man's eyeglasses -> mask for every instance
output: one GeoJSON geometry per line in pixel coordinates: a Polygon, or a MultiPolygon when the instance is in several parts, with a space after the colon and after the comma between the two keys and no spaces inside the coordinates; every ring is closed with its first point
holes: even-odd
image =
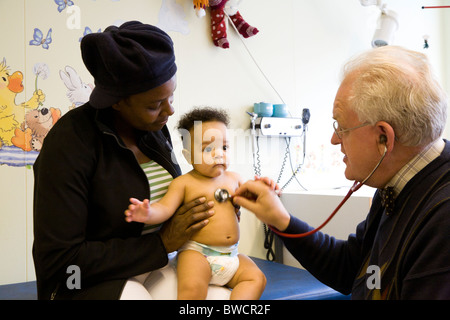
{"type": "Polygon", "coordinates": [[[334,121],[333,124],[333,126],[335,133],[339,139],[343,139],[342,138],[343,133],[351,131],[365,126],[369,125],[369,123],[364,123],[358,126],[346,129],[340,129],[337,121],[334,121]]]}

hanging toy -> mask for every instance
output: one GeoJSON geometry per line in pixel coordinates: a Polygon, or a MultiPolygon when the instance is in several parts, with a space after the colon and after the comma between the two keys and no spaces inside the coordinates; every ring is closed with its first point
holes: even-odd
{"type": "Polygon", "coordinates": [[[248,24],[243,18],[238,10],[238,0],[194,0],[194,7],[197,11],[197,16],[202,17],[207,6],[210,6],[211,24],[211,34],[214,45],[221,48],[229,48],[229,43],[227,38],[226,17],[228,15],[239,33],[245,38],[248,38],[259,33],[258,29],[248,24]]]}
{"type": "Polygon", "coordinates": [[[424,49],[428,49],[429,47],[429,42],[428,44],[429,37],[428,35],[424,35],[423,37],[424,41],[424,45],[423,47],[424,49]]]}
{"type": "Polygon", "coordinates": [[[204,17],[206,13],[205,12],[206,7],[210,6],[209,5],[209,0],[193,0],[194,8],[196,11],[196,15],[200,18],[204,17]]]}

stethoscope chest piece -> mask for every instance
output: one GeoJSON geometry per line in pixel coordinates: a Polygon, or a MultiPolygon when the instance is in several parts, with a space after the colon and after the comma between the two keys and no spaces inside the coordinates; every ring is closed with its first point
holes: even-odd
{"type": "Polygon", "coordinates": [[[220,203],[227,201],[230,197],[229,192],[225,189],[217,189],[214,194],[215,199],[220,203]]]}

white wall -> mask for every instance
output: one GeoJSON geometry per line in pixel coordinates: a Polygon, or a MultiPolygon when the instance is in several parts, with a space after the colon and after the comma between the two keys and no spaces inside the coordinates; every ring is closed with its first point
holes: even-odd
{"type": "MultiPolygon", "coordinates": [[[[341,202],[347,193],[347,190],[320,190],[316,191],[303,191],[286,193],[281,196],[281,200],[286,208],[293,215],[305,221],[316,228],[322,225],[330,215],[341,202]]],[[[341,208],[335,215],[320,231],[333,236],[338,239],[346,240],[351,233],[355,233],[356,227],[360,222],[364,221],[372,203],[373,192],[373,188],[364,186],[344,203],[341,208]]],[[[296,267],[302,267],[300,263],[295,259],[284,246],[281,254],[277,251],[277,261],[283,261],[284,264],[296,267]]]]}
{"type": "MultiPolygon", "coordinates": [[[[5,13],[0,23],[1,52],[0,61],[4,56],[11,72],[20,71],[24,74],[25,91],[16,96],[16,104],[29,100],[35,89],[35,77],[32,67],[37,63],[47,63],[51,72],[47,79],[38,79],[38,86],[47,95],[43,106],[57,108],[64,114],[71,104],[66,95],[67,90],[58,74],[67,65],[73,66],[85,83],[93,83],[92,78],[84,67],[80,56],[78,39],[83,35],[84,28],[88,26],[95,32],[109,25],[133,19],[152,24],[176,24],[179,31],[168,31],[174,40],[179,71],[175,103],[176,113],[168,123],[172,129],[179,116],[195,105],[210,105],[228,108],[232,119],[232,128],[243,132],[236,141],[237,154],[232,169],[241,173],[247,179],[253,176],[248,132],[249,118],[244,111],[251,111],[254,102],[265,101],[279,104],[280,99],[262,75],[234,30],[228,29],[230,49],[225,50],[214,47],[210,38],[209,13],[203,20],[196,17],[190,0],[74,0],[79,10],[80,28],[71,24],[77,12],[67,7],[60,14],[54,1],[16,0],[0,0],[0,12],[5,13]],[[52,42],[47,50],[37,46],[29,46],[35,28],[42,30],[45,36],[52,27],[52,42]],[[163,4],[179,11],[181,16],[172,15],[172,19],[162,18],[160,10],[163,4]]],[[[361,6],[358,0],[243,0],[239,9],[246,20],[260,30],[259,34],[244,41],[250,53],[289,107],[292,115],[299,118],[303,108],[310,108],[311,118],[307,135],[307,161],[298,179],[310,190],[348,185],[343,176],[342,156],[338,148],[329,144],[332,132],[331,121],[332,102],[339,83],[339,72],[343,63],[351,56],[370,47],[378,13],[376,9],[361,6]]],[[[0,168],[0,284],[34,280],[34,270],[31,254],[32,239],[32,204],[33,176],[31,166],[14,167],[3,164],[0,168]]],[[[449,43],[444,41],[449,35],[449,13],[442,10],[421,10],[422,2],[417,0],[384,0],[388,5],[400,14],[400,27],[397,34],[396,43],[428,54],[440,77],[449,90],[450,82],[449,43]],[[424,51],[422,37],[424,33],[430,34],[430,48],[424,51]]],[[[262,225],[248,212],[243,212],[240,252],[264,258],[262,225]]],[[[284,153],[283,140],[279,147],[261,147],[262,174],[277,178],[284,153]]],[[[300,139],[292,139],[293,166],[301,159],[302,145],[300,139]]],[[[301,190],[294,180],[286,190],[301,190]]],[[[287,180],[289,170],[286,169],[281,183],[287,180]]],[[[180,141],[174,133],[176,149],[180,141]]],[[[450,137],[450,129],[446,130],[446,138],[450,137]]],[[[184,170],[190,169],[186,164],[182,164],[184,170]]],[[[438,4],[444,1],[428,1],[438,4]]],[[[3,156],[0,149],[0,164],[3,156]]]]}

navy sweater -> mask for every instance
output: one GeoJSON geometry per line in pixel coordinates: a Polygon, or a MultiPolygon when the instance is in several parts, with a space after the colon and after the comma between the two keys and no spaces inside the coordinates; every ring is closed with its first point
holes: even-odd
{"type": "MultiPolygon", "coordinates": [[[[374,194],[373,202],[366,220],[359,224],[355,234],[351,234],[345,242],[320,232],[305,238],[290,239],[283,238],[284,245],[302,265],[318,279],[329,286],[345,294],[352,294],[352,299],[450,299],[450,142],[446,141],[445,147],[441,155],[423,169],[410,180],[395,200],[395,212],[388,216],[383,209],[378,191],[374,194]]],[[[294,234],[308,231],[314,229],[305,223],[292,216],[286,232],[294,234]]]]}

